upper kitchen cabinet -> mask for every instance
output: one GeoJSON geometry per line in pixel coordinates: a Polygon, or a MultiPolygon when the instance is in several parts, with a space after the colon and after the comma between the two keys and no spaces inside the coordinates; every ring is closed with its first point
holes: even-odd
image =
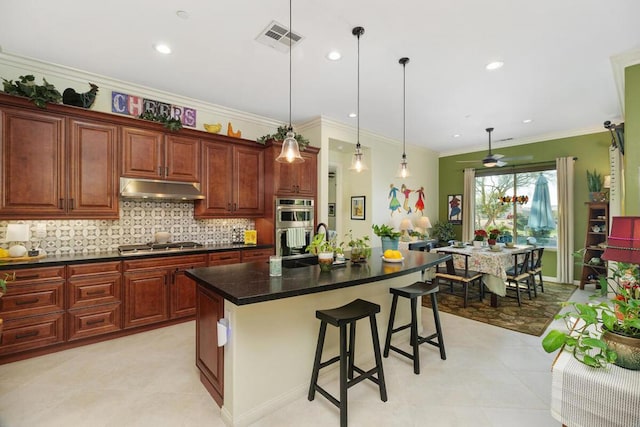
{"type": "Polygon", "coordinates": [[[227,141],[204,141],[202,145],[202,190],[206,197],[203,201],[196,201],[195,208],[195,216],[201,218],[230,217],[261,217],[264,213],[264,151],[262,147],[255,147],[238,143],[232,145],[227,141]]]}
{"type": "Polygon", "coordinates": [[[182,136],[153,130],[128,127],[122,127],[123,150],[122,155],[122,176],[133,178],[155,179],[188,182],[200,182],[200,139],[182,136]]]}
{"type": "Polygon", "coordinates": [[[274,196],[299,196],[315,198],[317,190],[317,154],[319,149],[308,146],[305,150],[300,152],[305,162],[292,164],[275,162],[275,158],[280,154],[281,148],[281,143],[274,143],[268,148],[270,151],[270,159],[266,161],[271,166],[274,183],[274,196]]]}
{"type": "Polygon", "coordinates": [[[0,105],[1,121],[2,125],[0,151],[2,178],[0,208],[0,217],[41,218],[118,218],[117,187],[117,177],[112,172],[117,169],[117,126],[88,120],[75,120],[58,114],[0,105]]]}

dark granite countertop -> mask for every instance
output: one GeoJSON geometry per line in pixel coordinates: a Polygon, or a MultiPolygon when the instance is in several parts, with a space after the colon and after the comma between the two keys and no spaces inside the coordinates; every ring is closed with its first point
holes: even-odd
{"type": "Polygon", "coordinates": [[[321,272],[317,265],[294,268],[283,268],[282,277],[269,277],[269,263],[259,262],[200,268],[186,270],[186,275],[237,305],[243,305],[338,289],[392,278],[423,270],[448,260],[450,255],[416,251],[403,251],[404,259],[403,263],[391,263],[381,260],[381,248],[374,248],[372,256],[365,264],[354,264],[347,262],[345,266],[335,268],[330,272],[321,272]]]}
{"type": "Polygon", "coordinates": [[[22,261],[0,261],[0,271],[10,269],[20,269],[36,267],[45,267],[75,264],[116,261],[154,257],[171,257],[196,254],[240,250],[258,249],[273,248],[273,245],[255,245],[233,244],[214,244],[195,249],[186,249],[178,251],[159,251],[141,254],[136,254],[120,255],[117,251],[87,254],[82,254],[62,256],[50,256],[22,261]]]}

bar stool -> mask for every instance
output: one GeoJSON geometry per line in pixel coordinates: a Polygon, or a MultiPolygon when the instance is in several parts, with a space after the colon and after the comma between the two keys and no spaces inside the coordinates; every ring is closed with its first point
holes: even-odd
{"type": "Polygon", "coordinates": [[[393,350],[406,357],[413,360],[415,374],[420,374],[419,353],[419,344],[427,343],[439,348],[441,360],[446,360],[446,356],[442,330],[439,317],[437,298],[437,294],[440,288],[437,284],[425,282],[416,282],[411,285],[401,288],[390,288],[393,297],[383,356],[386,358],[389,354],[389,350],[393,350]],[[417,298],[425,295],[430,295],[436,331],[437,332],[425,337],[418,336],[417,315],[417,298]],[[395,319],[397,304],[399,296],[410,299],[411,309],[411,321],[407,324],[394,329],[393,326],[395,319]],[[410,343],[413,348],[413,354],[408,353],[390,344],[392,334],[411,327],[410,343]],[[437,337],[437,342],[433,339],[437,337]]]}
{"type": "Polygon", "coordinates": [[[314,400],[316,390],[340,409],[340,427],[347,427],[347,389],[367,378],[379,386],[381,400],[387,402],[387,396],[380,350],[380,346],[375,315],[380,312],[380,306],[361,299],[357,299],[339,308],[316,311],[316,317],[321,321],[314,363],[308,397],[309,402],[314,400]],[[376,366],[372,369],[365,371],[354,365],[355,355],[356,321],[369,316],[376,366]],[[340,363],[340,395],[338,400],[319,385],[317,383],[319,370],[339,361],[340,363]],[[323,362],[321,362],[327,323],[340,328],[340,355],[323,362]],[[357,371],[360,375],[354,378],[354,371],[357,371]],[[347,326],[349,326],[349,335],[347,338],[347,326]],[[373,376],[377,373],[377,378],[373,376]]]}

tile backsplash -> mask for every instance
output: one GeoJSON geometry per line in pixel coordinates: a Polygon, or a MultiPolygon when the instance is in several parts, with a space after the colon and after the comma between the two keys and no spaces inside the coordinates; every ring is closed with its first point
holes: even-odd
{"type": "Polygon", "coordinates": [[[48,255],[69,255],[99,253],[115,251],[119,245],[140,244],[151,242],[155,233],[159,231],[170,232],[172,242],[191,241],[205,244],[232,243],[235,231],[238,235],[241,230],[255,228],[253,219],[236,218],[230,219],[194,219],[194,202],[188,202],[120,199],[120,220],[22,220],[0,221],[0,246],[7,249],[10,243],[5,241],[6,227],[8,223],[22,222],[30,225],[31,239],[25,246],[30,248],[38,246],[46,251],[48,255]],[[36,231],[40,223],[46,226],[46,237],[37,237],[36,231]]]}

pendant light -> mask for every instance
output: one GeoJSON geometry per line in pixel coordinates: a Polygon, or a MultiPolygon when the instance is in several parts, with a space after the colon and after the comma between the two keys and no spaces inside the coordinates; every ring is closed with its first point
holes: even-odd
{"type": "Polygon", "coordinates": [[[357,37],[357,108],[357,138],[356,149],[353,155],[350,170],[357,172],[368,169],[363,160],[363,154],[359,138],[359,127],[360,111],[359,113],[360,98],[359,94],[360,90],[360,36],[364,34],[364,27],[354,27],[352,30],[352,34],[357,37]]]}
{"type": "Polygon", "coordinates": [[[283,143],[280,155],[275,159],[277,162],[288,163],[300,163],[305,161],[300,154],[298,142],[295,138],[291,122],[292,88],[292,9],[292,0],[289,0],[289,31],[288,35],[289,41],[289,124],[286,137],[283,143]]]}
{"type": "Polygon", "coordinates": [[[396,177],[405,178],[410,176],[407,163],[406,156],[405,132],[406,128],[406,116],[405,112],[406,108],[406,82],[405,84],[406,76],[406,65],[409,61],[409,57],[404,57],[399,60],[399,62],[403,67],[403,149],[402,158],[398,170],[396,177]]]}

